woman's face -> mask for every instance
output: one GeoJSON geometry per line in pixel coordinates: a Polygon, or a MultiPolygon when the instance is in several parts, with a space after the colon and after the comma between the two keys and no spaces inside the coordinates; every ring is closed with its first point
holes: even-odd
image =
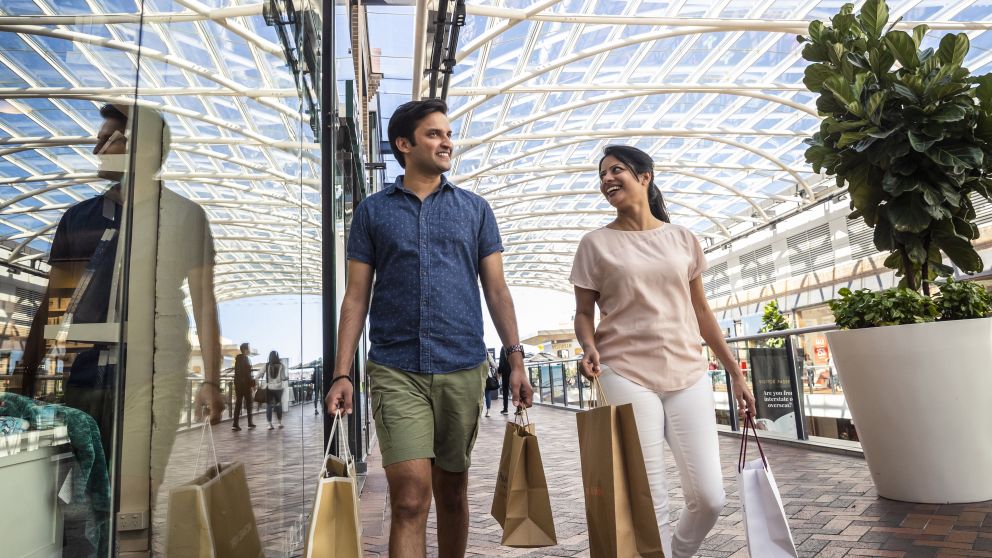
{"type": "Polygon", "coordinates": [[[618,209],[640,204],[647,204],[647,190],[650,179],[647,173],[637,176],[629,167],[613,156],[605,156],[600,165],[600,188],[601,192],[612,206],[618,209]]]}

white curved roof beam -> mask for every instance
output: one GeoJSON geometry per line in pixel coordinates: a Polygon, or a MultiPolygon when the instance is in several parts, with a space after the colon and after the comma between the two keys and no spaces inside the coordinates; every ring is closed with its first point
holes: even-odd
{"type": "MultiPolygon", "coordinates": [[[[122,96],[133,95],[135,91],[135,87],[109,87],[105,88],[83,87],[39,87],[30,89],[10,87],[0,87],[0,98],[63,98],[89,98],[99,95],[117,98],[122,96]]],[[[267,97],[272,98],[291,98],[296,97],[298,93],[295,89],[282,88],[274,88],[252,89],[246,94],[235,92],[229,89],[210,87],[160,87],[156,88],[142,87],[139,94],[146,96],[165,96],[169,97],[184,96],[209,97],[220,97],[245,96],[251,98],[267,97]]]]}
{"type": "MultiPolygon", "coordinates": [[[[565,142],[559,142],[550,146],[542,146],[542,150],[553,149],[572,142],[583,141],[594,138],[611,138],[619,135],[649,137],[662,136],[685,137],[696,137],[710,141],[722,143],[748,151],[771,162],[792,176],[796,181],[809,195],[811,200],[814,196],[813,192],[806,180],[801,177],[797,172],[782,161],[766,151],[749,146],[741,142],[700,132],[683,130],[657,130],[643,129],[641,130],[611,130],[607,131],[591,130],[573,131],[575,135],[586,136],[582,139],[565,142]]],[[[525,136],[505,137],[494,141],[509,141],[545,139],[552,139],[568,136],[565,134],[530,134],[525,136]]],[[[802,132],[785,131],[773,133],[755,131],[755,134],[746,133],[740,135],[753,135],[757,136],[772,135],[806,137],[802,132]]],[[[715,133],[734,133],[729,131],[723,132],[719,130],[715,133]]]]}
{"type": "MultiPolygon", "coordinates": [[[[616,216],[616,210],[611,207],[599,209],[565,209],[554,211],[531,211],[498,215],[497,220],[500,225],[500,230],[509,235],[523,229],[506,228],[502,226],[506,223],[513,223],[528,219],[547,217],[567,218],[576,215],[587,215],[616,216]]],[[[763,224],[767,220],[737,215],[728,215],[723,218],[735,221],[763,224]]],[[[686,207],[686,203],[676,200],[666,199],[666,205],[675,205],[686,207]]],[[[549,228],[557,228],[557,223],[549,223],[549,228]]],[[[698,215],[705,216],[704,214],[692,211],[698,215]]],[[[680,215],[676,211],[675,215],[680,215]]]]}
{"type": "MultiPolygon", "coordinates": [[[[520,11],[520,17],[507,18],[497,17],[507,20],[495,26],[491,27],[485,32],[460,48],[456,56],[456,63],[460,63],[468,56],[483,46],[491,44],[492,40],[510,29],[526,20],[535,21],[539,14],[561,2],[561,0],[545,0],[520,11]]],[[[466,9],[467,14],[478,15],[488,15],[486,14],[478,14],[473,11],[475,5],[467,2],[466,9]]]]}
{"type": "MultiPolygon", "coordinates": [[[[49,233],[59,224],[55,222],[44,226],[34,231],[29,235],[25,236],[21,235],[16,235],[12,237],[7,237],[7,240],[19,240],[20,238],[24,238],[10,253],[7,257],[7,263],[14,263],[21,260],[17,258],[21,251],[31,242],[40,237],[49,233]]],[[[44,254],[38,254],[39,257],[44,254]]]]}
{"type": "MultiPolygon", "coordinates": [[[[174,54],[164,54],[148,47],[140,47],[133,44],[78,32],[56,29],[49,29],[32,25],[26,26],[20,26],[0,25],[0,32],[8,32],[22,34],[39,35],[66,40],[81,44],[97,46],[122,51],[133,55],[137,55],[168,64],[195,74],[226,87],[239,94],[243,94],[249,89],[228,78],[218,76],[216,71],[196,65],[181,59],[174,54]]],[[[290,108],[280,103],[276,103],[264,98],[259,98],[258,102],[266,107],[295,119],[302,121],[302,117],[290,108]]]]}
{"type": "MultiPolygon", "coordinates": [[[[802,34],[808,31],[809,20],[764,20],[724,18],[691,18],[644,16],[622,16],[576,13],[558,13],[544,12],[532,15],[525,15],[525,10],[470,3],[466,5],[468,14],[512,20],[527,19],[533,21],[540,21],[579,24],[597,24],[676,27],[695,26],[726,27],[736,29],[743,27],[747,30],[776,31],[784,33],[802,34]],[[760,24],[757,28],[746,29],[747,25],[760,24]]],[[[909,30],[918,25],[925,24],[936,30],[959,31],[974,29],[992,30],[992,21],[955,22],[951,21],[919,22],[903,22],[896,24],[896,29],[909,30]]]]}
{"type": "MultiPolygon", "coordinates": [[[[231,16],[221,18],[211,17],[216,10],[212,7],[193,0],[173,0],[178,4],[191,10],[196,13],[205,17],[195,23],[199,24],[205,21],[211,21],[225,28],[244,39],[248,44],[263,51],[285,62],[285,54],[280,45],[265,39],[248,29],[237,23],[230,21],[231,16]]],[[[236,17],[258,16],[262,15],[263,7],[262,3],[251,6],[256,12],[249,14],[241,14],[236,17]]]]}
{"type": "Polygon", "coordinates": [[[213,8],[207,13],[137,13],[133,14],[121,13],[97,13],[82,15],[62,15],[0,16],[0,24],[9,25],[50,25],[71,26],[104,24],[108,25],[117,24],[149,24],[164,25],[197,21],[206,19],[221,20],[232,18],[253,16],[262,14],[262,4],[247,4],[247,5],[213,8]]]}

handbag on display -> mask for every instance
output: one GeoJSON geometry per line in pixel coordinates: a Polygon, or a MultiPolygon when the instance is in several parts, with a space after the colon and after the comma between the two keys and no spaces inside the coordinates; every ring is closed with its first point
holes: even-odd
{"type": "Polygon", "coordinates": [[[485,387],[486,391],[491,391],[500,389],[500,383],[497,377],[491,372],[487,375],[485,387]]]}
{"type": "Polygon", "coordinates": [[[738,467],[738,478],[739,492],[742,504],[745,533],[749,552],[752,557],[771,558],[794,558],[798,556],[780,495],[775,480],[757,436],[753,415],[747,413],[743,431],[738,467]],[[758,447],[761,458],[748,462],[746,460],[749,427],[758,447]]]}

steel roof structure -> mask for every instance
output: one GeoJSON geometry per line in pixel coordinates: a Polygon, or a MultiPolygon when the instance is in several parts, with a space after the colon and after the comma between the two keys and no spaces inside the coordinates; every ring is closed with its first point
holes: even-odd
{"type": "MultiPolygon", "coordinates": [[[[614,212],[599,192],[596,165],[606,144],[631,144],[651,153],[656,162],[656,179],[675,222],[692,229],[710,250],[840,193],[834,181],[813,173],[805,161],[803,140],[819,128],[814,97],[802,85],[804,66],[796,36],[806,32],[809,21],[834,16],[844,2],[820,0],[468,0],[447,98],[456,139],[452,181],[487,197],[496,212],[506,246],[506,271],[511,284],[570,290],[567,275],[580,236],[609,222],[614,212]]],[[[988,72],[992,57],[992,2],[969,0],[889,0],[890,18],[902,29],[926,22],[931,28],[924,46],[935,46],[944,32],[967,32],[973,44],[967,65],[975,73],[988,72]]],[[[426,96],[427,51],[415,54],[413,97],[426,96]]],[[[427,9],[417,13],[419,47],[423,50],[429,29],[427,9]]]]}
{"type": "Polygon", "coordinates": [[[0,3],[0,257],[9,265],[26,267],[46,257],[58,219],[68,207],[105,189],[108,184],[96,176],[97,160],[91,152],[100,123],[98,107],[107,102],[140,104],[160,110],[172,130],[172,147],[161,176],[164,185],[202,205],[211,221],[217,255],[215,279],[218,300],[270,294],[319,293],[321,225],[319,189],[319,153],[275,29],[266,25],[262,4],[252,0],[148,0],[140,2],[121,0],[6,0],[0,3]]]}

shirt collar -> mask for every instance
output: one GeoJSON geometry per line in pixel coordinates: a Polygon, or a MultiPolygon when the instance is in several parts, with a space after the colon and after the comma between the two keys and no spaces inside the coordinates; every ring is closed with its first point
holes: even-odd
{"type": "MultiPolygon", "coordinates": [[[[386,188],[386,194],[391,195],[399,191],[408,192],[403,183],[404,175],[399,175],[391,185],[386,188]]],[[[454,185],[449,181],[446,175],[442,174],[441,177],[441,189],[453,189],[454,185]]]]}

